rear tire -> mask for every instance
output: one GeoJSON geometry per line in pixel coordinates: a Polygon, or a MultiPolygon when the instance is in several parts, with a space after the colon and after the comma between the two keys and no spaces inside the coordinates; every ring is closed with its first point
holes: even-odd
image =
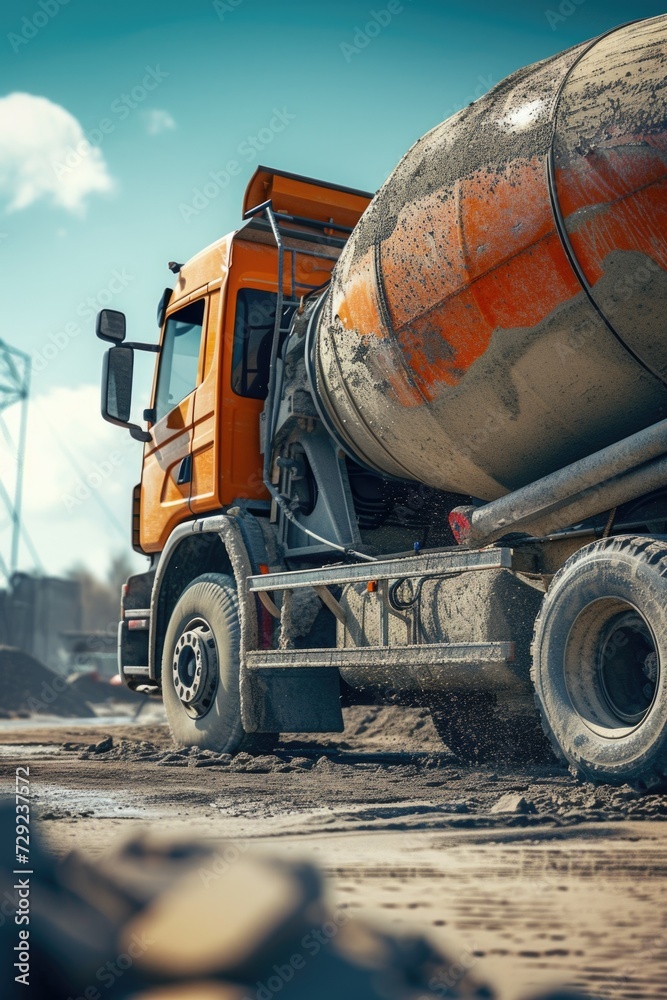
{"type": "Polygon", "coordinates": [[[554,577],[537,619],[533,644],[533,675],[537,703],[545,730],[556,751],[582,778],[615,784],[628,783],[640,789],[657,788],[667,784],[667,545],[661,541],[644,537],[619,536],[590,544],[571,557],[554,577]]]}
{"type": "Polygon", "coordinates": [[[240,625],[238,596],[234,580],[225,574],[207,573],[196,578],[182,593],[173,610],[166,633],[162,659],[162,690],[165,709],[174,740],[179,746],[191,746],[223,752],[267,752],[275,746],[278,734],[248,734],[244,731],[241,718],[239,682],[240,670],[240,625]]]}

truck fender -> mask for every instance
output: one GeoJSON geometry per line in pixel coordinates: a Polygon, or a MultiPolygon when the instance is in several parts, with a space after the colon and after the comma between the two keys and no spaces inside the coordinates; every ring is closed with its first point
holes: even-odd
{"type": "MultiPolygon", "coordinates": [[[[151,681],[160,684],[160,667],[165,633],[172,610],[184,588],[197,576],[212,569],[232,575],[237,585],[241,623],[241,664],[249,644],[256,646],[258,623],[256,600],[246,591],[245,580],[255,569],[244,535],[250,539],[256,557],[262,557],[258,549],[259,534],[250,530],[244,532],[240,523],[246,515],[239,511],[239,516],[219,515],[198,519],[178,526],[171,534],[158,562],[151,598],[151,611],[149,641],[149,664],[151,681]]],[[[249,683],[243,666],[240,684],[242,718],[245,727],[246,719],[251,713],[249,683]]]]}

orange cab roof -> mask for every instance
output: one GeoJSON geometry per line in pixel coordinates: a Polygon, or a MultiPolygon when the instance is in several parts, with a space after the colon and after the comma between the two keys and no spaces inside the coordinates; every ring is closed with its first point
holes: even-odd
{"type": "Polygon", "coordinates": [[[332,222],[338,225],[353,228],[374,195],[370,193],[260,165],[252,176],[246,189],[243,204],[243,214],[267,201],[271,201],[274,212],[321,222],[332,222]]]}

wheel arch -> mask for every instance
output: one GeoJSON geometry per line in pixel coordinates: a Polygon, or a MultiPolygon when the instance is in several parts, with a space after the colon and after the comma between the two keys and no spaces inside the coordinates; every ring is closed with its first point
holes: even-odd
{"type": "MultiPolygon", "coordinates": [[[[257,626],[257,611],[254,599],[246,592],[245,580],[253,571],[253,560],[245,538],[254,538],[257,533],[243,530],[242,521],[253,517],[240,512],[236,515],[218,515],[193,521],[179,526],[172,532],[158,562],[151,598],[151,611],[149,643],[149,666],[151,681],[160,685],[160,667],[166,631],[173,610],[184,589],[197,577],[204,573],[213,572],[227,574],[235,580],[238,594],[241,631],[241,663],[243,664],[245,647],[256,642],[257,626]]],[[[241,698],[242,714],[248,696],[243,668],[241,674],[241,698]]]]}

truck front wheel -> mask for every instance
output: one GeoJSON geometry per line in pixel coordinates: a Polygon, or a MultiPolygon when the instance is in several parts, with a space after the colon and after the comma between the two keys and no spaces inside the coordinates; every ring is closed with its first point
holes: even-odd
{"type": "Polygon", "coordinates": [[[643,537],[619,536],[589,544],[568,560],[554,578],[537,618],[533,646],[533,675],[537,703],[546,732],[556,750],[579,775],[590,780],[619,784],[628,783],[640,789],[664,787],[667,776],[667,544],[662,541],[643,537]]]}
{"type": "Polygon", "coordinates": [[[238,597],[234,580],[225,574],[207,573],[196,578],[182,593],[173,610],[166,633],[162,659],[162,688],[164,705],[173,737],[178,744],[231,753],[241,750],[265,749],[276,741],[272,735],[251,736],[245,733],[241,719],[239,682],[240,666],[240,627],[238,597]]]}

